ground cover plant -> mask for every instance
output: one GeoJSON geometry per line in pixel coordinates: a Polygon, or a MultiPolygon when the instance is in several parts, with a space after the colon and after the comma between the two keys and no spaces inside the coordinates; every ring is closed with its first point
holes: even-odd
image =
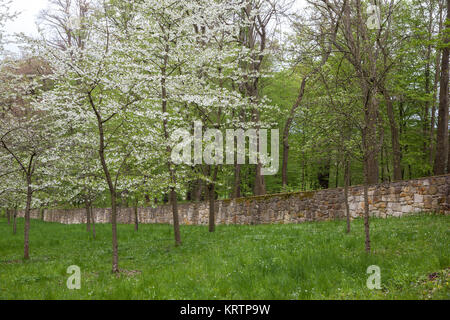
{"type": "MultiPolygon", "coordinates": [[[[345,220],[283,225],[218,225],[215,233],[209,233],[206,226],[180,226],[185,240],[182,246],[173,246],[172,227],[168,225],[141,225],[138,233],[131,225],[118,225],[119,249],[122,271],[118,274],[111,273],[111,227],[107,224],[97,224],[97,238],[93,240],[84,225],[66,225],[32,220],[30,238],[33,244],[31,259],[22,260],[23,233],[12,234],[11,227],[3,217],[0,222],[0,299],[7,299],[387,299],[449,299],[450,235],[450,217],[441,215],[416,215],[400,218],[372,219],[373,249],[371,255],[364,252],[364,232],[362,219],[353,220],[351,234],[345,234],[345,220]],[[367,277],[366,270],[369,265],[378,265],[381,270],[381,290],[369,290],[366,285],[367,277]],[[81,268],[81,289],[69,290],[65,284],[69,276],[67,269],[72,264],[81,268]]],[[[23,229],[23,219],[18,219],[18,230],[23,229]]]]}

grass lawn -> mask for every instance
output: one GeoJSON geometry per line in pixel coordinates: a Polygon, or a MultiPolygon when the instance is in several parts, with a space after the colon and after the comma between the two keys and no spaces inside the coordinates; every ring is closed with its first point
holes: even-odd
{"type": "Polygon", "coordinates": [[[363,219],[353,221],[351,235],[344,234],[345,221],[316,222],[293,225],[218,226],[215,233],[209,233],[206,226],[181,226],[183,245],[176,248],[173,244],[172,227],[168,225],[140,225],[140,232],[135,232],[132,225],[119,225],[119,267],[124,270],[119,277],[111,274],[111,225],[97,225],[97,240],[92,240],[84,225],[65,225],[32,220],[31,224],[30,247],[31,259],[23,262],[23,219],[18,219],[18,235],[12,235],[12,228],[4,218],[0,218],[0,299],[450,299],[450,216],[424,215],[399,218],[371,219],[372,254],[367,255],[364,251],[363,219]],[[371,265],[378,265],[381,269],[381,290],[368,290],[366,268],[371,265]],[[70,275],[65,272],[70,265],[78,265],[81,269],[81,290],[68,290],[65,284],[70,275]]]}

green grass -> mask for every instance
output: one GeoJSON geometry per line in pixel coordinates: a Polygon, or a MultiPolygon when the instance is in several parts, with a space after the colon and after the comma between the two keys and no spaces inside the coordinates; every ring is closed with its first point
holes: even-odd
{"type": "Polygon", "coordinates": [[[138,233],[134,232],[132,225],[119,225],[119,265],[124,271],[119,278],[111,273],[111,225],[97,225],[97,239],[92,241],[84,225],[65,225],[32,220],[31,225],[31,259],[23,262],[23,219],[18,220],[18,235],[12,235],[12,228],[4,218],[0,218],[0,299],[450,299],[449,277],[450,257],[450,216],[423,215],[407,217],[371,220],[372,254],[364,253],[363,225],[361,219],[353,221],[351,235],[344,234],[345,221],[319,222],[290,225],[218,226],[215,233],[209,233],[205,226],[181,226],[183,246],[174,248],[171,225],[141,225],[138,233]],[[81,290],[68,290],[65,284],[69,276],[66,271],[71,264],[81,267],[82,285],[81,290]],[[368,290],[366,268],[371,265],[378,265],[381,269],[382,290],[368,290]]]}

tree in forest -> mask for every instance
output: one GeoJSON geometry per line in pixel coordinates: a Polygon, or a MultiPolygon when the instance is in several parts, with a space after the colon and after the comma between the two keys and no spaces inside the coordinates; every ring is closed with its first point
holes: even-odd
{"type": "Polygon", "coordinates": [[[359,79],[361,94],[361,102],[364,113],[364,125],[361,130],[362,135],[364,167],[365,229],[366,236],[365,243],[366,251],[370,253],[369,213],[368,185],[377,183],[379,173],[378,156],[382,143],[383,131],[380,125],[379,106],[379,101],[377,96],[380,77],[387,70],[380,71],[380,57],[383,46],[379,44],[385,42],[389,35],[391,16],[395,2],[391,1],[386,7],[386,15],[377,27],[372,29],[367,24],[369,17],[366,13],[367,8],[364,2],[359,0],[347,0],[340,3],[335,3],[328,0],[310,1],[317,11],[330,21],[339,21],[337,37],[328,37],[328,41],[336,48],[353,67],[356,75],[359,79]]]}
{"type": "Polygon", "coordinates": [[[51,124],[51,118],[32,104],[39,99],[39,92],[45,89],[45,83],[39,78],[46,73],[46,65],[35,59],[29,59],[10,63],[2,68],[3,72],[2,76],[3,80],[7,81],[9,90],[5,90],[0,98],[0,151],[5,161],[14,164],[11,168],[11,172],[19,172],[25,191],[26,197],[24,243],[24,259],[29,259],[30,212],[32,204],[33,193],[47,187],[51,181],[47,180],[48,172],[52,170],[52,162],[56,160],[52,155],[55,133],[51,124]]]}
{"type": "Polygon", "coordinates": [[[434,164],[434,174],[437,175],[444,174],[445,172],[448,159],[449,149],[449,132],[448,128],[449,116],[449,71],[450,37],[450,1],[447,0],[447,14],[445,22],[445,27],[442,31],[442,53],[441,72],[440,79],[438,121],[436,144],[436,152],[434,164]]]}
{"type": "MultiPolygon", "coordinates": [[[[233,110],[244,105],[243,99],[227,83],[242,76],[236,69],[235,62],[242,51],[233,42],[239,29],[230,23],[240,8],[238,2],[220,3],[213,4],[202,1],[180,3],[172,1],[146,1],[138,10],[142,15],[132,25],[133,31],[130,40],[136,60],[140,62],[141,69],[136,72],[146,79],[146,95],[155,106],[159,104],[159,113],[162,120],[160,125],[159,144],[164,150],[165,168],[159,169],[168,173],[167,187],[172,208],[175,239],[176,246],[181,243],[179,228],[177,202],[180,191],[188,186],[190,180],[206,181],[210,206],[210,231],[214,231],[215,221],[214,203],[216,181],[219,169],[218,162],[205,163],[206,158],[217,158],[207,154],[208,149],[200,144],[200,158],[195,157],[190,165],[204,165],[201,169],[194,171],[187,164],[174,163],[171,156],[174,141],[170,141],[171,132],[182,127],[189,134],[192,129],[192,123],[197,120],[218,130],[229,122],[233,110]]],[[[194,148],[198,147],[194,140],[194,148]]]]}
{"type": "Polygon", "coordinates": [[[140,90],[144,85],[143,79],[134,79],[132,67],[125,58],[128,51],[121,45],[119,40],[126,36],[109,19],[108,7],[100,5],[96,7],[96,18],[84,21],[82,30],[91,36],[84,38],[83,47],[76,44],[62,50],[45,40],[36,43],[40,51],[45,56],[53,71],[50,78],[54,83],[53,89],[44,95],[42,106],[50,114],[57,119],[54,124],[62,135],[82,140],[82,144],[91,148],[96,148],[103,175],[108,188],[111,206],[112,242],[113,253],[112,272],[119,273],[118,258],[117,219],[117,187],[127,161],[133,153],[143,153],[153,146],[151,137],[153,136],[151,121],[156,119],[154,113],[143,104],[137,103],[141,101],[140,90]],[[95,135],[87,134],[94,131],[95,135]],[[146,146],[143,150],[138,147],[146,146]]]}

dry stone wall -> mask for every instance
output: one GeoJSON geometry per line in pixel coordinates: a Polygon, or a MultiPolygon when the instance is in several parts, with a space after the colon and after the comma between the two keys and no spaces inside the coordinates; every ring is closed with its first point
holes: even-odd
{"type": "MultiPolygon", "coordinates": [[[[216,220],[218,224],[258,224],[281,223],[299,223],[307,221],[315,221],[345,218],[345,211],[344,190],[340,188],[315,191],[278,194],[216,201],[216,220]]],[[[373,185],[369,187],[369,208],[372,216],[383,217],[393,216],[398,217],[407,214],[422,212],[450,213],[450,175],[444,175],[411,180],[373,185]]],[[[67,224],[77,224],[86,222],[86,216],[85,209],[73,209],[67,210],[49,209],[44,211],[32,210],[31,217],[36,219],[67,224]]],[[[208,224],[209,207],[207,202],[178,204],[181,224],[204,225],[208,224]]],[[[168,224],[172,223],[171,205],[164,205],[154,208],[147,207],[138,209],[139,223],[159,223],[168,224]]],[[[348,200],[351,215],[355,218],[363,215],[364,209],[363,186],[354,186],[349,188],[348,200]]],[[[120,208],[118,214],[118,223],[134,223],[134,208],[120,208]]],[[[97,223],[110,223],[110,209],[92,209],[97,223]]],[[[18,216],[23,216],[24,212],[20,211],[18,216]]]]}

